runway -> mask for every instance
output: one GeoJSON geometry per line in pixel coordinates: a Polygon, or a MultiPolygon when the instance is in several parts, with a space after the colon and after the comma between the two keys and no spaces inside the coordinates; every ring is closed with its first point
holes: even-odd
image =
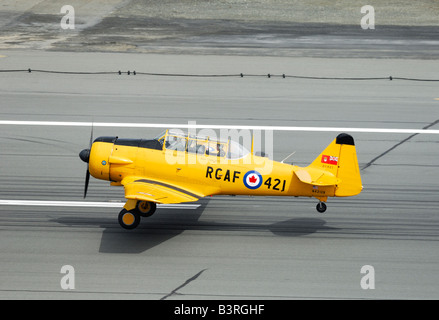
{"type": "MultiPolygon", "coordinates": [[[[438,206],[438,134],[418,133],[354,132],[364,189],[360,195],[352,198],[329,199],[327,213],[319,214],[315,211],[316,200],[297,198],[208,197],[190,208],[160,207],[154,216],[143,220],[137,230],[127,231],[118,226],[117,215],[123,200],[123,190],[92,178],[86,200],[91,206],[77,207],[68,204],[81,202],[86,168],[77,155],[89,143],[91,127],[16,125],[2,124],[0,128],[0,200],[18,201],[13,204],[0,202],[0,299],[7,299],[267,299],[435,299],[439,298],[438,256],[439,225],[438,206]],[[63,290],[60,284],[63,265],[71,265],[75,271],[75,290],[63,290]],[[374,267],[375,289],[363,289],[361,268],[366,265],[374,267]],[[36,206],[20,205],[20,201],[39,201],[36,206]],[[96,208],[90,204],[102,202],[109,205],[96,208]]],[[[0,78],[0,120],[186,124],[191,121],[207,125],[287,126],[438,130],[439,105],[436,83],[380,80],[376,81],[306,80],[256,77],[199,79],[195,78],[112,75],[79,75],[12,73],[0,78]]],[[[189,56],[90,53],[82,54],[33,51],[6,51],[1,62],[9,68],[23,67],[80,70],[97,70],[110,66],[114,69],[214,73],[230,71],[313,74],[342,76],[347,73],[359,76],[394,74],[432,78],[439,73],[435,62],[426,60],[367,60],[217,56],[189,56]]],[[[279,161],[295,150],[292,160],[297,165],[308,165],[335,136],[337,132],[283,131],[274,130],[273,158],[279,161]]],[[[118,127],[94,127],[94,136],[111,135],[148,138],[157,135],[162,129],[118,127]]]]}

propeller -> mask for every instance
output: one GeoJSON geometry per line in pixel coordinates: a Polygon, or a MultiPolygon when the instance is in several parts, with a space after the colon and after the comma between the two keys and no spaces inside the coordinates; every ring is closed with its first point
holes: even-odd
{"type": "Polygon", "coordinates": [[[92,124],[90,139],[89,145],[89,149],[83,149],[79,154],[80,159],[85,162],[87,163],[87,167],[85,179],[84,194],[84,198],[86,198],[87,191],[90,178],[89,164],[91,147],[92,147],[93,137],[93,126],[92,124]]]}

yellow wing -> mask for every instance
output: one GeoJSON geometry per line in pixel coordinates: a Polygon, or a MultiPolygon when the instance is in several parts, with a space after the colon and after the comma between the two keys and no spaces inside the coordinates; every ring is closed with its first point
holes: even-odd
{"type": "Polygon", "coordinates": [[[125,177],[121,183],[125,189],[125,198],[129,199],[149,201],[153,202],[166,204],[186,202],[196,201],[205,196],[201,193],[181,188],[177,185],[162,181],[154,180],[142,177],[125,177]]]}

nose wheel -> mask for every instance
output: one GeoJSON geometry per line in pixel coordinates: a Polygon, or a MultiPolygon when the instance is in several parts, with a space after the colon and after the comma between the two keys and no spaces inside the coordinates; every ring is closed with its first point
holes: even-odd
{"type": "Polygon", "coordinates": [[[319,202],[316,207],[316,208],[319,213],[322,213],[326,211],[327,207],[325,203],[323,202],[319,202]]]}

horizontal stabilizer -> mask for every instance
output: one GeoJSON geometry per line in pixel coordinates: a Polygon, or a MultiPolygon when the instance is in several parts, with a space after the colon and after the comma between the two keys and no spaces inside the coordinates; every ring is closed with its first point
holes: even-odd
{"type": "Polygon", "coordinates": [[[325,171],[312,168],[305,169],[294,171],[294,173],[301,182],[312,185],[321,186],[332,186],[337,184],[341,181],[339,179],[329,172],[325,172],[325,171]]]}

